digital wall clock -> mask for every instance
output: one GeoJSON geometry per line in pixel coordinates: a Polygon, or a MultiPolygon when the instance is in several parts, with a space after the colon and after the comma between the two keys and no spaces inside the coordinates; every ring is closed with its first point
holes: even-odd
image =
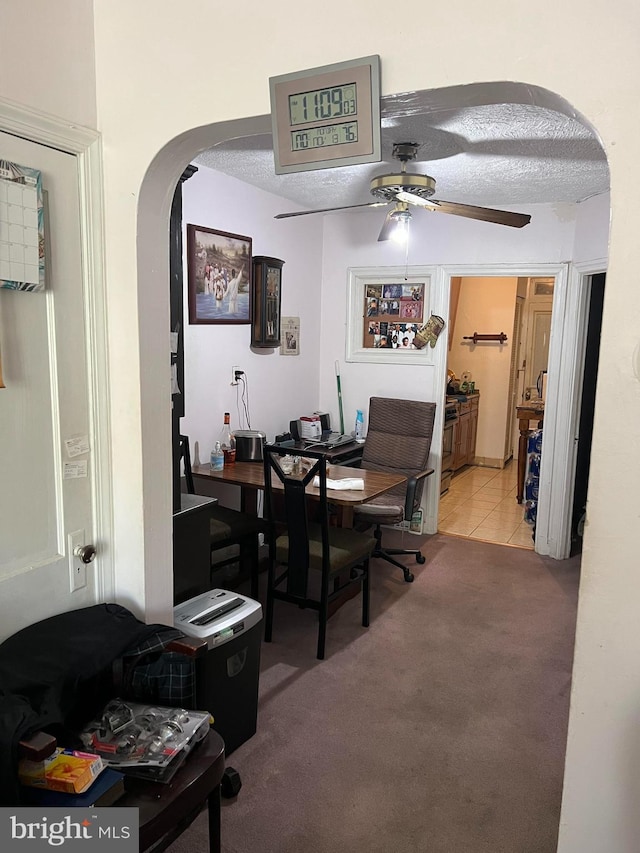
{"type": "Polygon", "coordinates": [[[376,55],[269,78],[270,90],[275,172],[279,174],[380,161],[380,57],[376,55]]]}

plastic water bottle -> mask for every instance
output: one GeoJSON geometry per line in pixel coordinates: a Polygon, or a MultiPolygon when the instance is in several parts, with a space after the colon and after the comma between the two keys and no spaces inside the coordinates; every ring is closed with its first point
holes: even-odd
{"type": "Polygon", "coordinates": [[[212,471],[222,471],[224,467],[224,454],[221,448],[220,442],[216,440],[215,446],[211,453],[210,460],[210,467],[212,471]]]}
{"type": "Polygon", "coordinates": [[[356,440],[364,440],[364,419],[362,410],[357,410],[355,425],[355,431],[354,436],[356,440]]]}

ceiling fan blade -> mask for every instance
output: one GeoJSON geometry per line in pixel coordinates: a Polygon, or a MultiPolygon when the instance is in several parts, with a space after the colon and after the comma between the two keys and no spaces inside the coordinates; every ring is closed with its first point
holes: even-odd
{"type": "Polygon", "coordinates": [[[433,210],[497,224],[518,228],[523,227],[529,223],[531,219],[530,215],[476,206],[438,200],[433,200],[433,210]]]}
{"type": "Polygon", "coordinates": [[[435,200],[428,200],[424,206],[432,211],[436,211],[517,228],[522,228],[530,222],[531,216],[529,215],[494,209],[433,199],[435,200]]]}
{"type": "Polygon", "coordinates": [[[274,218],[279,219],[312,214],[330,212],[366,207],[374,207],[387,206],[390,202],[385,201],[381,202],[376,202],[336,207],[312,210],[299,211],[275,215],[274,218]]]}

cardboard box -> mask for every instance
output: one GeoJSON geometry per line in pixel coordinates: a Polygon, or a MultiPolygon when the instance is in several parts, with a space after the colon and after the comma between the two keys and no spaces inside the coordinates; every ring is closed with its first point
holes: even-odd
{"type": "Polygon", "coordinates": [[[100,756],[94,754],[58,748],[50,757],[40,762],[21,760],[18,767],[18,775],[21,783],[28,786],[70,793],[81,793],[89,788],[105,766],[100,756]]]}

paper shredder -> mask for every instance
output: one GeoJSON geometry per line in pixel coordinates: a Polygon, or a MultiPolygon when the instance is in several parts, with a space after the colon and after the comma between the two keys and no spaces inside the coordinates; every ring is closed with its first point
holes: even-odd
{"type": "Polygon", "coordinates": [[[196,689],[197,710],[208,710],[214,718],[213,728],[224,738],[226,756],[256,733],[262,621],[262,608],[260,603],[243,595],[228,590],[214,589],[193,598],[174,607],[174,625],[186,635],[207,641],[208,651],[198,662],[196,689]]]}

